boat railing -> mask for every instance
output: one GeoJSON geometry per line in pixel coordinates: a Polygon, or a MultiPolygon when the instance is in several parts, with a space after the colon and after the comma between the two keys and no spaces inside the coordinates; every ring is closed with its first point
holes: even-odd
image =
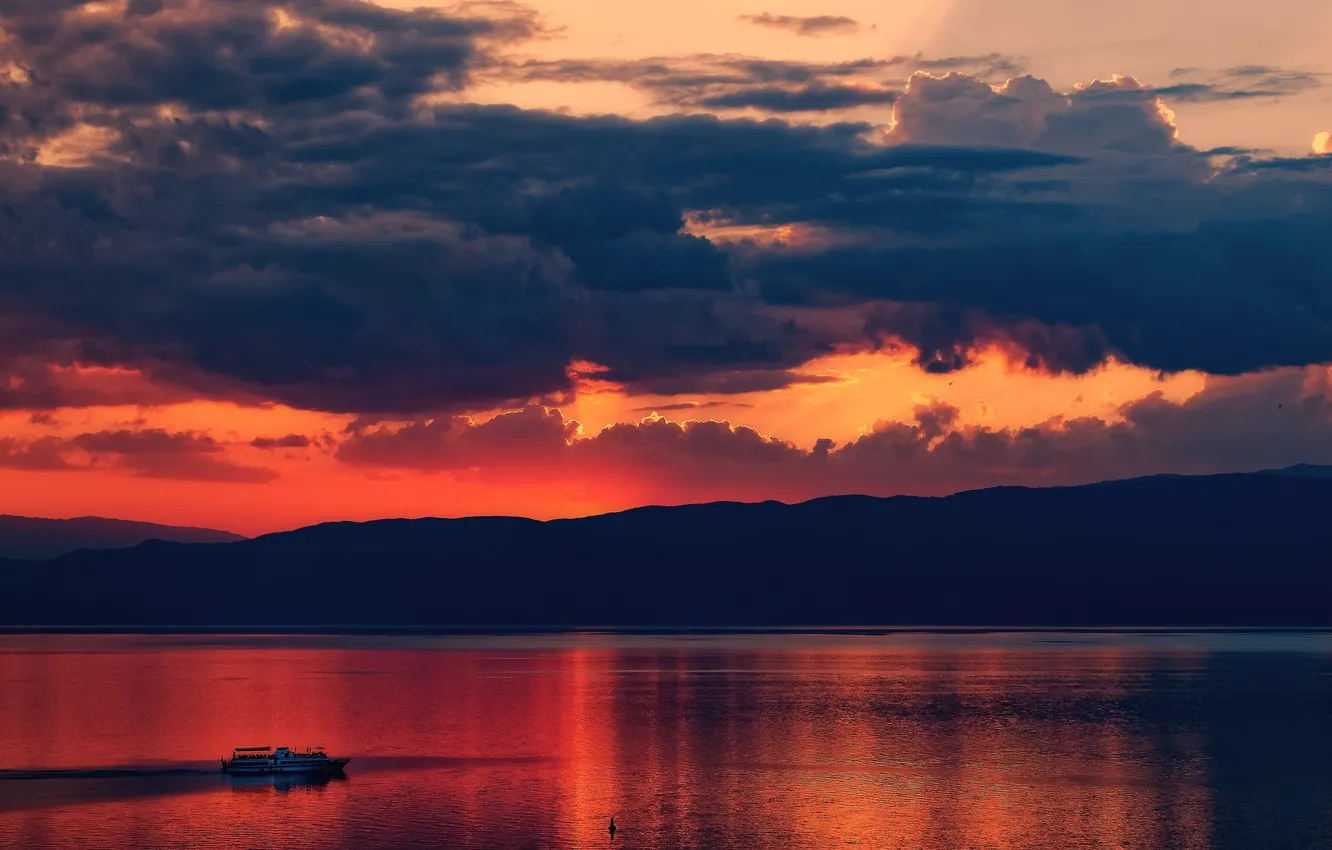
{"type": "Polygon", "coordinates": [[[230,762],[263,761],[281,758],[293,758],[330,759],[322,746],[306,747],[302,753],[286,747],[275,748],[271,747],[256,747],[234,748],[230,762]]]}
{"type": "Polygon", "coordinates": [[[232,759],[266,759],[272,757],[273,751],[273,747],[244,747],[233,749],[232,759]]]}

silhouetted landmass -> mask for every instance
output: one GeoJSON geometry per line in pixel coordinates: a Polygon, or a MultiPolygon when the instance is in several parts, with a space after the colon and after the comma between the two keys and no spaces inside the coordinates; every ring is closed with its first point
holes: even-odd
{"type": "Polygon", "coordinates": [[[149,542],[130,550],[73,553],[50,562],[0,564],[0,624],[249,626],[746,625],[1332,625],[1329,565],[1332,479],[1316,470],[1289,471],[1196,477],[1163,476],[1067,488],[995,488],[940,498],[833,496],[796,505],[719,503],[678,507],[653,507],[582,519],[545,522],[513,518],[428,519],[326,524],[219,546],[149,542]]]}
{"type": "Polygon", "coordinates": [[[1307,464],[1302,464],[1279,470],[1272,470],[1267,474],[1290,475],[1324,478],[1332,478],[1332,466],[1322,466],[1307,464]]]}
{"type": "Polygon", "coordinates": [[[136,546],[148,540],[161,540],[185,543],[224,543],[246,539],[230,532],[199,528],[166,526],[150,523],[91,517],[68,519],[50,519],[0,515],[0,558],[23,559],[48,559],[81,549],[118,549],[136,546]]]}

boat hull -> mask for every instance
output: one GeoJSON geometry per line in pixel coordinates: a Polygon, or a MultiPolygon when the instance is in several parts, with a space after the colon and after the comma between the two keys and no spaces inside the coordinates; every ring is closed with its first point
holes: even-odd
{"type": "Polygon", "coordinates": [[[328,759],[326,763],[290,765],[286,764],[227,764],[222,767],[223,772],[232,775],[306,774],[334,774],[341,773],[350,759],[328,759]]]}

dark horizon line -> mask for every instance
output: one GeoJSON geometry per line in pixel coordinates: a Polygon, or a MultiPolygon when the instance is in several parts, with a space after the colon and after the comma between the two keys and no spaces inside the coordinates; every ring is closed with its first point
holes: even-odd
{"type": "Polygon", "coordinates": [[[1032,634],[1049,633],[1098,634],[1279,634],[1332,634],[1332,626],[1304,625],[1216,625],[1183,623],[1174,625],[999,625],[898,624],[766,626],[759,625],[701,626],[675,625],[549,625],[533,626],[515,625],[473,626],[366,624],[329,624],[313,626],[286,624],[248,625],[223,624],[207,625],[81,625],[21,626],[0,625],[0,636],[49,634],[66,635],[250,636],[255,637],[347,636],[373,635],[392,636],[457,636],[590,635],[601,636],[632,635],[657,636],[686,635],[819,635],[884,636],[896,634],[1032,634]]]}
{"type": "Polygon", "coordinates": [[[13,514],[0,514],[0,518],[30,519],[63,522],[86,520],[132,523],[175,529],[218,532],[233,535],[243,539],[229,542],[243,542],[327,525],[429,520],[518,519],[544,524],[624,514],[635,511],[662,508],[682,508],[711,505],[751,505],[778,504],[790,507],[831,499],[861,498],[877,500],[904,499],[944,499],[964,494],[1000,490],[1058,490],[1161,478],[1200,478],[1241,475],[1281,474],[1301,469],[1332,469],[1329,465],[1299,463],[1284,467],[1202,473],[1154,473],[1123,478],[1110,478],[1075,484],[998,484],[965,488],[937,495],[920,495],[905,493],[881,496],[853,492],[829,494],[791,502],[774,499],[751,501],[724,499],[671,504],[651,503],[616,510],[545,519],[517,514],[470,514],[458,516],[425,515],[411,516],[387,516],[364,519],[330,519],[252,535],[212,526],[183,525],[161,522],[94,515],[71,517],[47,517],[13,514]]]}

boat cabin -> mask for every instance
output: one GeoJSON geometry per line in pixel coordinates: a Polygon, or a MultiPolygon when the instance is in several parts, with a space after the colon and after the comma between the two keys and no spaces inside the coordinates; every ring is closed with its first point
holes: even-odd
{"type": "Polygon", "coordinates": [[[290,748],[284,746],[275,748],[271,747],[243,747],[234,749],[232,758],[240,760],[262,760],[311,759],[328,758],[322,746],[309,747],[302,753],[297,753],[290,748]]]}

